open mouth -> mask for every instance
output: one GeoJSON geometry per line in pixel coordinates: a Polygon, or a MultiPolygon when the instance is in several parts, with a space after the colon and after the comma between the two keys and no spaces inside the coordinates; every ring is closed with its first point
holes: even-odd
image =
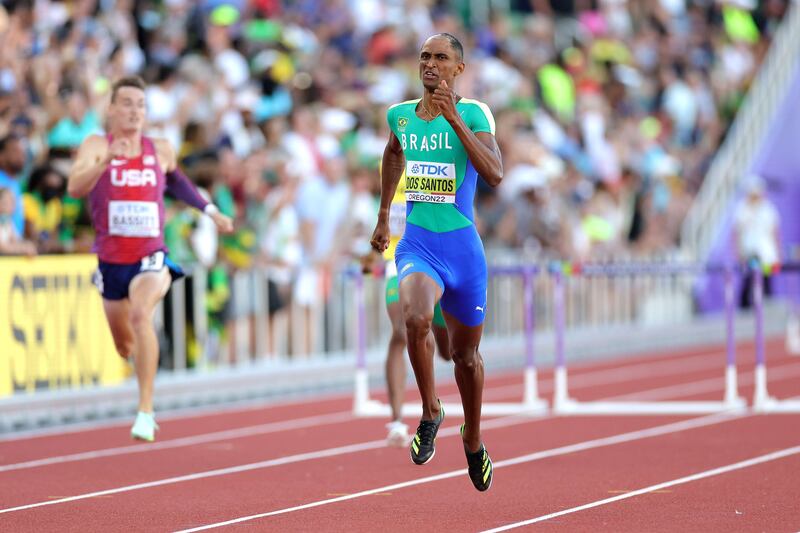
{"type": "Polygon", "coordinates": [[[436,73],[432,71],[424,71],[423,76],[424,79],[429,80],[434,80],[438,77],[436,73]]]}

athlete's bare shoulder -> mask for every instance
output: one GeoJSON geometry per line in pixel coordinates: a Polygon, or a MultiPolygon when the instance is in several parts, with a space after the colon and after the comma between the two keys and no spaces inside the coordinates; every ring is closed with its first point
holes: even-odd
{"type": "Polygon", "coordinates": [[[75,162],[77,166],[84,165],[92,165],[103,159],[107,152],[109,144],[107,138],[101,135],[93,134],[87,137],[80,145],[77,153],[75,162]]]}

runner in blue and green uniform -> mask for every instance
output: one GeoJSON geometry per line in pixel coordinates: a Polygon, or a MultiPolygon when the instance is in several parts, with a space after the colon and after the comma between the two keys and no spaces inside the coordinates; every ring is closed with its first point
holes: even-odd
{"type": "Polygon", "coordinates": [[[391,106],[387,114],[391,134],[383,155],[381,203],[379,217],[371,245],[380,252],[389,245],[389,214],[391,201],[401,176],[405,172],[407,221],[405,233],[396,250],[396,264],[399,275],[399,289],[410,357],[422,399],[423,416],[411,445],[411,458],[417,464],[426,464],[435,454],[435,436],[445,416],[435,391],[433,375],[433,355],[426,345],[436,303],[440,302],[447,325],[457,381],[465,414],[462,436],[472,482],[479,491],[488,490],[492,480],[492,465],[480,435],[480,418],[484,373],[482,359],[478,351],[485,315],[487,270],[483,247],[473,221],[474,196],[478,174],[493,187],[500,183],[503,174],[501,156],[494,136],[495,125],[491,112],[484,103],[459,97],[452,89],[455,79],[464,71],[463,48],[456,38],[448,34],[438,34],[429,38],[422,47],[419,58],[419,72],[424,88],[423,98],[391,106]]]}

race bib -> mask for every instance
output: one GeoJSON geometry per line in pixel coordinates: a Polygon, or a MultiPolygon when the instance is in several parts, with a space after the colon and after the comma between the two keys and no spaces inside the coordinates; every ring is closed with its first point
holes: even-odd
{"type": "Polygon", "coordinates": [[[451,163],[441,163],[418,161],[407,161],[406,168],[406,183],[405,194],[408,201],[432,203],[455,203],[456,191],[456,180],[455,165],[451,163]]]}
{"type": "Polygon", "coordinates": [[[390,205],[389,218],[390,235],[393,237],[402,237],[405,231],[406,219],[406,205],[403,203],[394,203],[390,205]]]}
{"type": "Polygon", "coordinates": [[[163,251],[158,251],[149,256],[144,257],[141,261],[140,272],[159,271],[164,268],[165,260],[165,255],[163,251]]]}
{"type": "Polygon", "coordinates": [[[160,233],[159,209],[157,202],[137,201],[109,201],[108,219],[109,233],[112,235],[128,237],[158,237],[160,233]]]}

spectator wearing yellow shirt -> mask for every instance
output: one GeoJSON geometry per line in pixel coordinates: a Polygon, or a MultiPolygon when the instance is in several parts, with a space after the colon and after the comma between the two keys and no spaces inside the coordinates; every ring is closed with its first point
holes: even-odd
{"type": "Polygon", "coordinates": [[[25,221],[25,236],[37,245],[38,250],[42,253],[59,253],[64,251],[62,239],[64,212],[64,198],[66,190],[66,179],[51,166],[42,166],[37,168],[32,172],[28,185],[28,192],[23,193],[23,205],[25,221]]]}

